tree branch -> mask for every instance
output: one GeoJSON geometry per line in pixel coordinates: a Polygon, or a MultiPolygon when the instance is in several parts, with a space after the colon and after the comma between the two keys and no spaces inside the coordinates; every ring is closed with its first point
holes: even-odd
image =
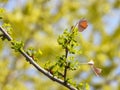
{"type": "Polygon", "coordinates": [[[5,36],[8,40],[8,41],[12,41],[12,39],[10,35],[1,27],[0,26],[0,30],[5,36]]]}
{"type": "MultiPolygon", "coordinates": [[[[71,90],[77,90],[77,89],[68,83],[64,83],[64,81],[54,76],[49,72],[43,68],[38,65],[33,59],[34,58],[32,58],[23,50],[19,50],[20,53],[25,57],[27,61],[31,64],[39,71],[45,75],[52,80],[66,87],[71,90]]],[[[0,26],[0,30],[5,36],[8,40],[9,41],[12,41],[13,40],[9,34],[1,27],[0,26]]],[[[11,43],[12,43],[13,42],[11,42],[11,43]]]]}

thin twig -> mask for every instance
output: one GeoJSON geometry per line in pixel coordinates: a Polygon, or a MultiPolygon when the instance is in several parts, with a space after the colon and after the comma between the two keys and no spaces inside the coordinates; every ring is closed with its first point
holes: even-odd
{"type": "Polygon", "coordinates": [[[65,61],[66,65],[64,71],[64,82],[66,83],[67,70],[68,69],[67,60],[68,53],[68,49],[66,47],[65,52],[65,61]]]}
{"type": "MultiPolygon", "coordinates": [[[[68,83],[64,83],[64,81],[54,76],[46,70],[38,65],[33,58],[32,58],[23,50],[19,50],[20,53],[25,57],[27,61],[31,64],[39,71],[45,75],[52,80],[59,83],[60,84],[66,87],[71,90],[77,90],[77,89],[68,83]]],[[[0,31],[5,35],[9,42],[10,41],[12,41],[13,40],[9,34],[1,27],[0,26],[0,31]]],[[[12,43],[13,42],[11,42],[11,43],[12,43]]]]}
{"type": "MultiPolygon", "coordinates": [[[[65,51],[65,61],[66,59],[65,63],[66,65],[64,71],[64,80],[66,84],[66,79],[68,66],[67,60],[68,54],[68,48],[66,46],[65,51]]],[[[78,23],[76,23],[75,26],[72,27],[70,31],[71,31],[72,35],[74,32],[74,30],[78,23]]],[[[70,40],[66,43],[68,44],[72,41],[70,40]]]]}
{"type": "MultiPolygon", "coordinates": [[[[65,63],[66,65],[64,71],[64,80],[66,84],[66,79],[68,66],[67,60],[68,54],[68,48],[66,46],[65,51],[65,61],[66,59],[65,63]]],[[[74,32],[74,30],[78,23],[76,23],[75,26],[72,27],[70,31],[71,31],[72,35],[74,32]]],[[[68,44],[72,41],[70,40],[66,43],[68,44]]]]}

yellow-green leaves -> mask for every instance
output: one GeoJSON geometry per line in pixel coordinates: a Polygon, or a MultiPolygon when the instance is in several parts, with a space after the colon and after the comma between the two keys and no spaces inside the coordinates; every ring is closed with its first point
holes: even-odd
{"type": "Polygon", "coordinates": [[[36,61],[38,61],[41,55],[42,55],[42,51],[40,49],[36,50],[33,48],[31,47],[26,50],[27,54],[31,57],[36,61]]]}
{"type": "Polygon", "coordinates": [[[57,40],[59,44],[60,45],[64,48],[62,49],[66,49],[66,47],[69,51],[69,52],[74,54],[76,51],[75,47],[79,46],[78,45],[76,38],[78,34],[78,30],[77,32],[78,29],[74,29],[74,28],[70,30],[65,29],[67,30],[64,30],[63,34],[59,36],[57,40]]]}
{"type": "Polygon", "coordinates": [[[24,44],[22,41],[12,41],[11,44],[12,42],[12,47],[11,48],[15,50],[17,52],[21,50],[23,50],[24,44]]]}
{"type": "Polygon", "coordinates": [[[3,19],[3,15],[2,14],[6,11],[2,8],[0,8],[0,19],[3,19]]]}

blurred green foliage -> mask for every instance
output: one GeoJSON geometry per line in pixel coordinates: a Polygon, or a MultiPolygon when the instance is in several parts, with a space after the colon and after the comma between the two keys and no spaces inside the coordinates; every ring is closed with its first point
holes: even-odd
{"type": "MultiPolygon", "coordinates": [[[[13,29],[12,31],[12,35],[14,39],[19,41],[21,40],[25,43],[23,48],[33,47],[42,51],[42,54],[37,62],[44,67],[44,63],[49,61],[53,62],[57,60],[57,56],[63,55],[64,52],[60,46],[58,45],[57,40],[58,35],[62,33],[64,29],[69,28],[82,18],[84,17],[88,20],[89,24],[88,28],[84,32],[79,35],[78,41],[80,44],[81,54],[76,56],[76,59],[80,62],[87,62],[92,58],[96,64],[96,66],[102,68],[102,73],[100,77],[96,77],[87,65],[81,65],[79,70],[68,72],[69,76],[78,82],[83,82],[88,83],[93,90],[120,90],[120,72],[116,74],[116,70],[119,69],[120,64],[120,34],[119,36],[120,30],[120,19],[117,25],[115,23],[112,34],[110,34],[105,30],[109,31],[107,27],[107,20],[105,23],[105,17],[110,17],[108,16],[115,17],[114,9],[118,12],[120,7],[119,0],[98,0],[100,1],[94,0],[14,0],[14,6],[11,2],[11,0],[0,0],[0,5],[5,9],[0,9],[0,24],[9,23],[13,29]],[[85,33],[89,34],[87,39],[84,37],[85,33]],[[13,7],[12,10],[6,6],[9,5],[13,7]],[[96,38],[98,43],[95,43],[96,38]]],[[[66,88],[50,80],[45,76],[37,71],[28,63],[25,60],[22,56],[13,52],[8,46],[9,46],[8,42],[0,40],[0,78],[0,89],[3,90],[51,90],[67,90],[66,88]]]]}

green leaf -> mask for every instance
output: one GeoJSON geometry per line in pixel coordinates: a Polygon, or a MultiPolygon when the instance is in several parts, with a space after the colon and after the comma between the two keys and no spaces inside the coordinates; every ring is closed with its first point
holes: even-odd
{"type": "Polygon", "coordinates": [[[36,61],[38,61],[38,60],[42,54],[42,51],[40,49],[36,50],[32,47],[31,47],[27,49],[26,52],[26,53],[36,61]]]}
{"type": "Polygon", "coordinates": [[[9,35],[12,35],[13,28],[12,27],[9,23],[5,23],[1,26],[4,28],[5,28],[5,29],[9,35]]]}
{"type": "Polygon", "coordinates": [[[24,44],[22,41],[12,41],[11,44],[12,42],[12,47],[11,48],[15,50],[17,52],[21,50],[23,50],[24,44]]]}

